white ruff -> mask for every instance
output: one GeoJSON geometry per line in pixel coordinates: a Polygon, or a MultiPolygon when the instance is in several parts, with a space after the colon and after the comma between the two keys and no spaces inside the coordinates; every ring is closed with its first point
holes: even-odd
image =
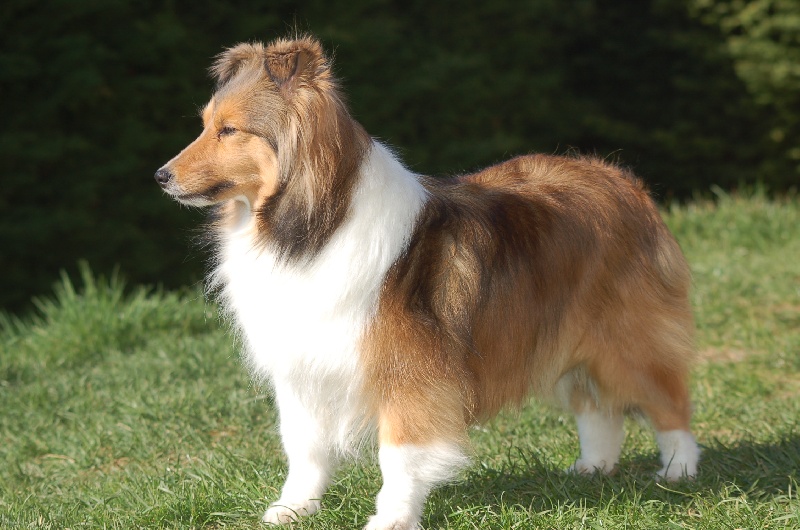
{"type": "MultiPolygon", "coordinates": [[[[368,424],[364,416],[365,400],[363,395],[359,345],[363,332],[376,310],[381,286],[387,272],[406,247],[416,219],[428,195],[415,176],[406,170],[384,146],[374,142],[362,166],[352,199],[348,216],[316,258],[309,263],[295,266],[282,265],[271,249],[260,250],[254,245],[256,236],[255,220],[248,208],[244,208],[247,218],[223,236],[220,263],[212,278],[212,285],[220,290],[223,304],[244,336],[247,360],[254,374],[270,381],[279,393],[283,390],[294,394],[298,409],[297,419],[313,417],[327,446],[349,453],[359,443],[368,424]]],[[[289,410],[281,410],[282,424],[294,417],[289,410]]]]}

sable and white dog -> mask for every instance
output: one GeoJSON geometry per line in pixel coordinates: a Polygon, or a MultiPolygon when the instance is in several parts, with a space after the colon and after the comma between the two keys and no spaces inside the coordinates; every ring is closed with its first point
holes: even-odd
{"type": "Polygon", "coordinates": [[[204,129],[200,136],[154,175],[167,194],[189,206],[215,206],[211,229],[217,245],[216,266],[210,280],[246,341],[246,356],[253,372],[271,382],[279,409],[281,434],[290,469],[280,497],[266,512],[263,521],[279,524],[316,512],[339,458],[355,452],[364,439],[377,431],[383,485],[367,529],[409,529],[418,527],[427,494],[437,485],[453,479],[468,462],[468,425],[488,419],[504,407],[522,405],[531,394],[563,405],[575,412],[582,453],[572,470],[610,472],[619,460],[625,412],[642,411],[654,425],[663,465],[659,475],[668,480],[695,476],[699,452],[689,428],[691,408],[687,390],[688,365],[693,355],[693,323],[688,296],[690,276],[684,257],[641,183],[627,171],[596,159],[537,155],[519,157],[470,175],[445,180],[424,178],[408,171],[387,148],[371,138],[349,114],[319,43],[310,37],[259,44],[240,44],[220,54],[212,69],[218,88],[202,113],[204,129]]]}

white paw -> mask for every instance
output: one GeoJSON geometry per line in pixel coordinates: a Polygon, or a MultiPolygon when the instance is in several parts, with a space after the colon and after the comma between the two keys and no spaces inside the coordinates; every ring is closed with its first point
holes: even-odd
{"type": "Polygon", "coordinates": [[[273,503],[264,514],[262,521],[273,525],[280,525],[298,521],[300,517],[304,517],[313,514],[319,510],[321,506],[320,500],[310,500],[303,503],[287,503],[280,501],[273,503]]]}
{"type": "Polygon", "coordinates": [[[687,431],[675,430],[657,433],[656,438],[661,451],[661,458],[663,467],[657,474],[657,480],[674,481],[693,478],[697,472],[697,467],[700,455],[700,450],[691,434],[687,431]]]}
{"type": "Polygon", "coordinates": [[[386,517],[378,515],[372,515],[363,530],[417,530],[421,528],[420,524],[416,520],[412,520],[405,518],[386,517]]]}
{"type": "Polygon", "coordinates": [[[591,474],[596,472],[600,472],[606,474],[610,474],[616,468],[616,463],[613,462],[609,465],[605,460],[597,461],[586,459],[578,459],[574,464],[567,469],[568,472],[583,474],[591,474]]]}

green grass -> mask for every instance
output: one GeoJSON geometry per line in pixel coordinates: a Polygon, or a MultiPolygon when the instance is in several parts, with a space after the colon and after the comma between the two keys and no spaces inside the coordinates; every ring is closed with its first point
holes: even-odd
{"type": "MultiPolygon", "coordinates": [[[[64,278],[52,300],[39,301],[37,314],[23,319],[0,318],[0,528],[259,528],[260,514],[276,496],[285,474],[285,463],[275,429],[275,410],[265,390],[253,385],[240,363],[235,345],[219,324],[217,310],[196,291],[177,293],[123,288],[118,278],[96,279],[86,270],[79,290],[64,278]]],[[[698,480],[664,486],[652,480],[659,460],[649,427],[630,420],[620,470],[613,477],[576,477],[561,472],[578,453],[573,419],[567,414],[534,404],[518,414],[505,414],[474,433],[475,463],[459,483],[436,490],[428,502],[424,523],[427,528],[687,528],[712,529],[800,528],[800,501],[797,496],[800,461],[800,202],[797,198],[775,201],[755,192],[744,199],[720,194],[716,202],[702,201],[672,208],[665,214],[693,266],[700,355],[693,384],[696,435],[704,450],[698,480]]],[[[369,458],[345,467],[324,500],[325,511],[294,527],[312,529],[358,528],[372,512],[381,477],[374,462],[369,458]]]]}

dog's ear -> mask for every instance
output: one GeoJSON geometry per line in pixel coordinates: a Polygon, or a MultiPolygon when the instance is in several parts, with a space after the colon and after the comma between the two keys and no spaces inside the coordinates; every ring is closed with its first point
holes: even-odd
{"type": "Polygon", "coordinates": [[[217,80],[217,86],[219,87],[227,83],[242,67],[248,63],[260,60],[263,56],[263,47],[259,44],[242,43],[226,50],[217,56],[215,61],[210,69],[212,74],[217,80]]]}
{"type": "Polygon", "coordinates": [[[265,62],[265,67],[268,74],[275,84],[280,87],[291,81],[297,73],[299,68],[305,66],[308,61],[303,52],[299,50],[296,51],[268,53],[265,62]]]}
{"type": "Polygon", "coordinates": [[[319,42],[311,38],[303,38],[291,41],[279,40],[267,47],[264,65],[268,75],[278,88],[284,91],[291,91],[302,84],[308,84],[324,74],[327,70],[327,62],[319,42]]]}

